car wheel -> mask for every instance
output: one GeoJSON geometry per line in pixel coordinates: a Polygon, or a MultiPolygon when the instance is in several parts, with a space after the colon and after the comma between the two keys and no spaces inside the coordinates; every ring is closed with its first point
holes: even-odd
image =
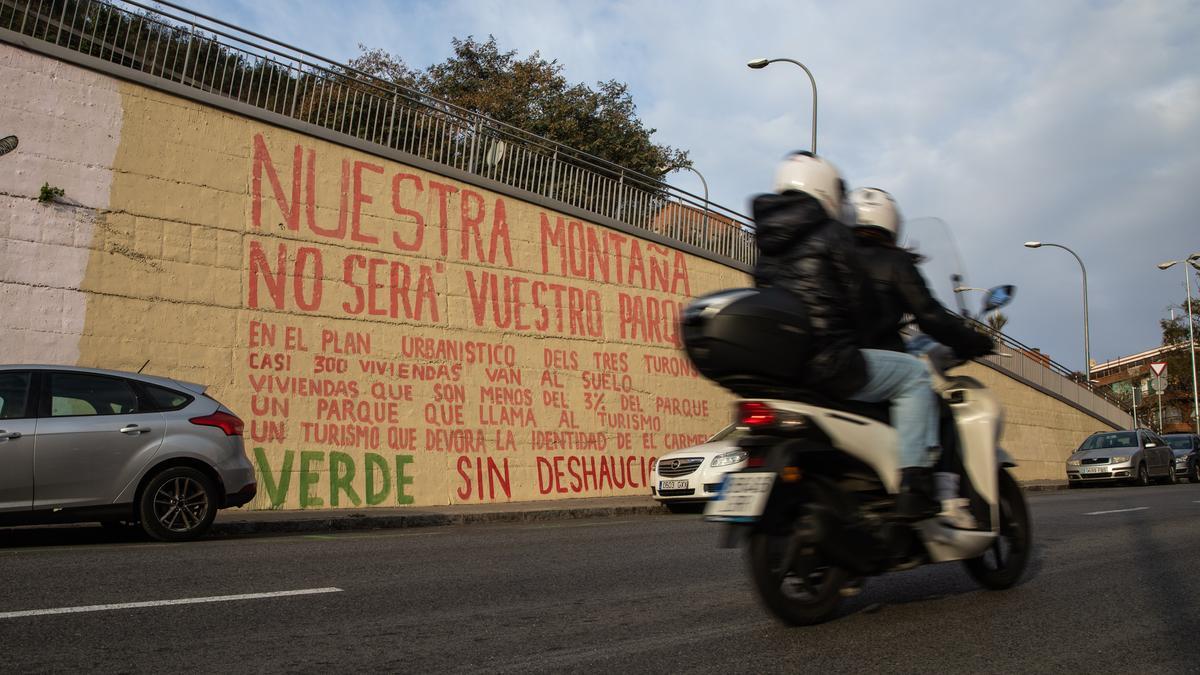
{"type": "Polygon", "coordinates": [[[1168,470],[1168,474],[1163,483],[1167,485],[1173,485],[1178,482],[1173,460],[1168,470]]]}
{"type": "Polygon", "coordinates": [[[215,490],[210,479],[198,470],[188,467],[173,467],[159,473],[150,480],[143,491],[139,503],[139,513],[143,527],[150,536],[161,541],[187,541],[197,538],[207,531],[216,516],[215,490]]]}
{"type": "Polygon", "coordinates": [[[1189,473],[1189,482],[1194,483],[1200,483],[1200,462],[1196,462],[1192,464],[1191,469],[1189,473]]]}
{"type": "Polygon", "coordinates": [[[1145,464],[1139,464],[1136,481],[1136,485],[1144,487],[1150,484],[1149,474],[1145,464]]]}

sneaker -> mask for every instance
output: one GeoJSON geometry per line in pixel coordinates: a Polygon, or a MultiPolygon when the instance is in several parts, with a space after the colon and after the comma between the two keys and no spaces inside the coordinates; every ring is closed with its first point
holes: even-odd
{"type": "Polygon", "coordinates": [[[970,501],[965,498],[954,498],[941,500],[942,509],[938,516],[949,526],[956,529],[971,530],[978,529],[978,523],[970,511],[970,501]]]}

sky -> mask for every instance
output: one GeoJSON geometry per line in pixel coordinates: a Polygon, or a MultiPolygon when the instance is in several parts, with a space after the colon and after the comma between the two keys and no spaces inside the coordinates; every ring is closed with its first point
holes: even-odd
{"type": "MultiPolygon", "coordinates": [[[[940,2],[911,1],[790,2],[702,0],[430,0],[175,0],[189,7],[339,61],[357,56],[360,45],[383,48],[418,70],[449,57],[452,38],[495,36],[501,48],[558,60],[568,80],[590,84],[613,79],[628,83],[642,121],[656,130],[654,141],[686,150],[709,184],[711,201],[746,213],[750,196],[769,190],[775,166],[788,151],[809,148],[812,94],[803,70],[787,62],[752,71],[744,64],[755,57],[796,59],[814,72],[819,96],[818,151],[837,166],[850,186],[874,186],[893,193],[906,220],[902,237],[930,258],[923,271],[945,304],[954,303],[948,276],[956,269],[956,246],[969,286],[1017,285],[1005,332],[1076,370],[1084,364],[1082,273],[1069,252],[1056,248],[1026,249],[1021,244],[1034,239],[1068,246],[1087,267],[1092,359],[1100,362],[1158,346],[1160,317],[1185,297],[1182,267],[1160,272],[1155,264],[1200,252],[1200,0],[940,2]]],[[[686,170],[668,176],[673,185],[701,195],[700,179],[686,170]]],[[[965,293],[974,307],[981,293],[965,293]]]]}

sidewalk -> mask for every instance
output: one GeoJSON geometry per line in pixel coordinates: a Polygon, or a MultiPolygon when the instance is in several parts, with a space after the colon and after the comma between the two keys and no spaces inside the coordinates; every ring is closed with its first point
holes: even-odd
{"type": "MultiPolygon", "coordinates": [[[[251,511],[232,509],[220,511],[212,528],[213,533],[220,535],[274,533],[292,533],[406,528],[504,522],[535,522],[643,515],[666,515],[670,512],[647,495],[618,497],[419,507],[367,508],[327,510],[269,510],[251,511]]],[[[1028,492],[1040,492],[1066,489],[1065,481],[1042,480],[1025,482],[1021,487],[1028,492]]]]}
{"type": "Polygon", "coordinates": [[[284,533],[405,528],[503,522],[528,522],[639,515],[667,515],[669,511],[648,496],[571,499],[540,501],[418,507],[368,508],[325,510],[267,510],[251,511],[234,509],[220,510],[211,531],[217,535],[239,534],[284,533]]]}

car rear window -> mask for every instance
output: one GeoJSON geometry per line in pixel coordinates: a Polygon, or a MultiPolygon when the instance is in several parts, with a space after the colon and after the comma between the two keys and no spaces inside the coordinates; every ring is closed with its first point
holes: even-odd
{"type": "Polygon", "coordinates": [[[0,374],[0,419],[13,419],[26,417],[26,408],[30,377],[28,372],[7,372],[0,374]]]}
{"type": "Polygon", "coordinates": [[[183,393],[160,386],[142,383],[142,385],[147,395],[154,410],[159,411],[171,411],[178,410],[188,405],[193,399],[193,397],[183,393]]]}

